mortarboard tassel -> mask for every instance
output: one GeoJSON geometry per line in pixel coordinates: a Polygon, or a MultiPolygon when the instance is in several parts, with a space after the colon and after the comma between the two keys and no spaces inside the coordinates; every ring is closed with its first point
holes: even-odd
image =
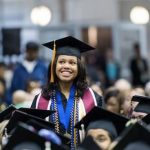
{"type": "Polygon", "coordinates": [[[54,82],[54,78],[53,67],[56,53],[56,45],[54,40],[54,43],[52,55],[51,68],[51,74],[50,83],[53,83],[54,82]]]}

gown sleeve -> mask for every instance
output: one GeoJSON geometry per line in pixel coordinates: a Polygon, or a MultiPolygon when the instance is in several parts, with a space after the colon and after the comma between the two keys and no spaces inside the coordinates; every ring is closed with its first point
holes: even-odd
{"type": "Polygon", "coordinates": [[[94,91],[95,96],[97,103],[98,106],[104,108],[104,100],[102,96],[98,94],[94,91]]]}

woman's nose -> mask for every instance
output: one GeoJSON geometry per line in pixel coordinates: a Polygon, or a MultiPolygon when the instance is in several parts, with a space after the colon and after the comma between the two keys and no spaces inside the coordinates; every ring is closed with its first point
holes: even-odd
{"type": "Polygon", "coordinates": [[[65,68],[69,68],[69,63],[65,62],[67,63],[64,63],[63,67],[65,68]]]}

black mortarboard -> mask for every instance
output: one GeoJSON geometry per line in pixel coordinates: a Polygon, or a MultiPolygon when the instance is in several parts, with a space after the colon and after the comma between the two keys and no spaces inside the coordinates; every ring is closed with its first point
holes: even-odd
{"type": "Polygon", "coordinates": [[[55,111],[47,110],[39,109],[25,108],[19,108],[18,110],[26,113],[31,115],[36,116],[40,118],[44,119],[49,116],[53,114],[55,111]]]}
{"type": "MultiPolygon", "coordinates": [[[[129,149],[133,147],[134,146],[135,148],[135,143],[140,143],[144,144],[140,146],[144,146],[142,147],[149,145],[150,147],[150,132],[143,126],[138,123],[135,124],[130,126],[123,132],[121,137],[118,139],[118,143],[117,144],[113,149],[114,150],[131,150],[129,149]]],[[[136,145],[136,150],[142,150],[140,149],[139,149],[136,145]]],[[[145,150],[144,148],[143,150],[145,150]]]]}
{"type": "Polygon", "coordinates": [[[8,107],[0,113],[0,122],[1,122],[10,118],[11,117],[11,113],[15,110],[17,109],[12,105],[11,105],[8,107]]]}
{"type": "Polygon", "coordinates": [[[82,124],[84,124],[84,128],[87,130],[92,129],[102,129],[107,130],[110,134],[112,139],[116,138],[123,130],[125,127],[126,122],[127,124],[128,119],[124,117],[119,115],[106,110],[99,107],[94,107],[81,121],[77,123],[75,127],[81,129],[82,124]]]}
{"type": "Polygon", "coordinates": [[[146,124],[150,124],[150,114],[147,114],[143,119],[142,117],[142,121],[146,123],[146,124]]]}
{"type": "Polygon", "coordinates": [[[15,110],[12,115],[12,116],[9,121],[5,128],[7,128],[7,132],[9,135],[10,131],[12,131],[14,129],[19,122],[24,122],[25,123],[31,119],[35,120],[42,123],[43,122],[49,126],[49,127],[54,128],[54,124],[50,123],[52,122],[47,122],[44,120],[38,117],[28,114],[24,112],[18,111],[20,110],[15,110]]]}
{"type": "MultiPolygon", "coordinates": [[[[46,121],[44,122],[43,120],[42,123],[38,121],[32,119],[26,122],[27,124],[32,126],[38,131],[42,129],[53,130],[55,130],[49,126],[46,121]]],[[[59,137],[61,140],[63,144],[70,145],[70,141],[71,139],[65,136],[60,133],[56,133],[59,137]]]]}
{"type": "Polygon", "coordinates": [[[53,70],[53,66],[56,54],[57,55],[64,55],[75,56],[79,58],[81,58],[81,53],[85,52],[96,49],[87,44],[71,36],[67,36],[69,37],[62,38],[55,41],[52,41],[47,43],[41,44],[44,46],[51,49],[52,51],[53,49],[51,64],[51,77],[50,82],[54,82],[53,70]]]}
{"type": "MultiPolygon", "coordinates": [[[[5,145],[7,146],[4,146],[3,150],[22,150],[26,149],[31,150],[37,149],[35,150],[42,150],[47,148],[45,148],[46,146],[46,142],[47,140],[34,132],[29,129],[28,126],[27,126],[23,124],[19,124],[13,134],[10,138],[7,144],[5,145]]],[[[65,146],[61,145],[58,145],[54,143],[51,140],[50,148],[53,150],[64,150],[66,149],[65,146]]]]}
{"type": "Polygon", "coordinates": [[[87,136],[82,143],[78,146],[77,150],[93,150],[91,149],[96,150],[101,150],[101,148],[96,144],[91,136],[87,136]]]}
{"type": "Polygon", "coordinates": [[[149,113],[150,113],[150,98],[145,96],[134,95],[132,98],[132,101],[136,101],[139,102],[137,106],[135,107],[134,111],[138,112],[149,113]]]}
{"type": "Polygon", "coordinates": [[[140,142],[139,141],[132,143],[127,146],[124,150],[150,150],[150,145],[149,145],[143,141],[144,142],[140,142]]]}
{"type": "MultiPolygon", "coordinates": [[[[71,36],[67,36],[69,37],[66,37],[59,39],[55,41],[56,47],[56,54],[59,55],[68,55],[72,56],[72,55],[77,57],[79,58],[81,57],[81,53],[86,52],[90,50],[96,49],[91,46],[71,36]]],[[[54,41],[52,41],[50,42],[44,44],[42,44],[46,47],[51,49],[52,51],[54,46],[54,41]]]]}
{"type": "Polygon", "coordinates": [[[21,108],[17,109],[14,105],[10,105],[10,106],[5,109],[5,110],[0,113],[0,122],[2,122],[2,121],[10,118],[12,114],[13,111],[18,110],[34,116],[36,116],[40,118],[44,119],[54,113],[54,111],[46,110],[39,109],[25,108],[21,108]]]}

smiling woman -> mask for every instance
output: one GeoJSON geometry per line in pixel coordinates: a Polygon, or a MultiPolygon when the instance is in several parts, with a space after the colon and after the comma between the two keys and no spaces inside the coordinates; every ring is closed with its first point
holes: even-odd
{"type": "Polygon", "coordinates": [[[77,61],[77,57],[73,56],[68,56],[62,55],[58,57],[56,68],[56,74],[59,80],[63,82],[73,82],[73,81],[77,76],[78,72],[77,61]]]}
{"type": "Polygon", "coordinates": [[[81,62],[81,53],[90,50],[94,49],[94,48],[70,36],[68,37],[44,44],[47,48],[53,49],[53,45],[54,47],[52,61],[49,66],[48,79],[49,82],[47,84],[40,94],[36,96],[31,107],[41,109],[49,109],[57,111],[49,120],[54,123],[56,132],[61,133],[70,137],[71,137],[71,149],[75,149],[75,147],[80,143],[81,135],[78,129],[74,128],[75,124],[91,110],[95,106],[102,106],[102,98],[96,93],[91,90],[88,86],[86,80],[86,73],[84,65],[81,62]]]}

